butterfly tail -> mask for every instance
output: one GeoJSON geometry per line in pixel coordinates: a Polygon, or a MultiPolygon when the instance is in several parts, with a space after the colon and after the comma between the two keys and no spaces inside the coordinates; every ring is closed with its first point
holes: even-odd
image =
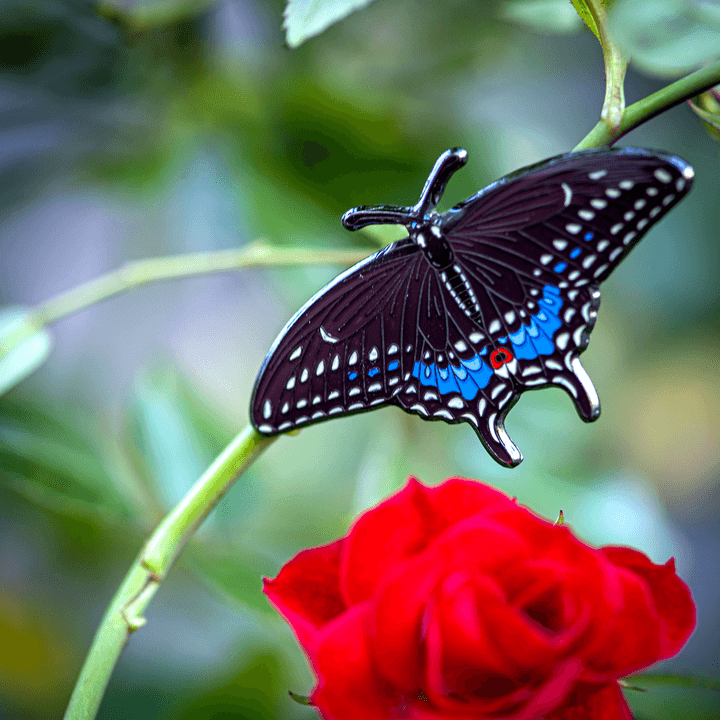
{"type": "Polygon", "coordinates": [[[514,467],[522,462],[523,456],[506,431],[504,425],[504,417],[493,414],[485,420],[481,419],[481,425],[475,428],[477,435],[488,451],[498,463],[510,468],[514,467]]]}
{"type": "Polygon", "coordinates": [[[561,372],[550,378],[550,383],[565,390],[570,396],[580,417],[586,422],[593,422],[599,417],[601,409],[598,395],[593,383],[578,357],[574,357],[570,362],[570,370],[561,372]]]}

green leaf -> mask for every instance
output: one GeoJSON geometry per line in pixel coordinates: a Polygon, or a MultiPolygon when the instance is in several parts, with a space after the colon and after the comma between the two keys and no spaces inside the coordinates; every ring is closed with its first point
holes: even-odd
{"type": "Polygon", "coordinates": [[[600,38],[596,23],[586,1],[587,0],[571,0],[575,9],[586,25],[600,41],[600,38]]]}
{"type": "Polygon", "coordinates": [[[149,522],[147,497],[141,491],[111,438],[104,437],[95,417],[84,422],[75,408],[56,407],[49,411],[40,406],[14,401],[7,398],[0,405],[0,480],[34,504],[59,515],[98,520],[101,524],[114,523],[118,518],[149,522]]]}
{"type": "Polygon", "coordinates": [[[288,0],[284,15],[284,25],[288,45],[292,48],[296,48],[310,38],[321,33],[330,26],[343,19],[351,13],[370,4],[374,0],[288,0]]]}
{"type": "Polygon", "coordinates": [[[691,3],[680,0],[618,0],[610,14],[610,27],[617,40],[632,56],[633,62],[648,73],[659,75],[669,75],[685,73],[711,60],[720,56],[720,7],[712,0],[701,0],[691,3]]]}
{"type": "Polygon", "coordinates": [[[644,674],[636,676],[630,676],[623,679],[623,682],[640,687],[663,687],[686,688],[697,688],[711,690],[720,692],[720,680],[714,680],[709,678],[690,676],[675,674],[644,674]]]}
{"type": "Polygon", "coordinates": [[[704,93],[693,100],[689,100],[688,104],[693,111],[706,123],[706,128],[711,137],[720,142],[720,93],[716,87],[714,90],[704,93]]]}
{"type": "Polygon", "coordinates": [[[164,366],[147,373],[137,383],[132,416],[134,435],[150,474],[152,486],[160,490],[168,507],[180,501],[188,490],[222,449],[225,439],[204,417],[200,417],[186,382],[172,367],[164,366]]]}
{"type": "Polygon", "coordinates": [[[583,27],[582,19],[565,0],[512,0],[504,6],[501,14],[503,18],[532,28],[541,33],[548,34],[566,34],[576,32],[583,27]]]}
{"type": "Polygon", "coordinates": [[[205,11],[218,0],[101,0],[97,7],[98,13],[110,19],[129,24],[127,28],[137,31],[146,31],[152,28],[171,24],[205,11]]]}
{"type": "Polygon", "coordinates": [[[311,697],[297,694],[292,691],[288,691],[289,696],[297,703],[304,706],[311,706],[312,704],[311,697]]]}
{"type": "Polygon", "coordinates": [[[262,559],[243,550],[230,547],[219,547],[209,542],[196,541],[191,543],[184,553],[182,561],[185,566],[190,568],[198,579],[225,599],[270,616],[276,616],[275,612],[262,591],[262,576],[267,573],[272,564],[268,560],[262,559]]]}
{"type": "Polygon", "coordinates": [[[32,312],[29,308],[15,307],[0,308],[0,396],[16,385],[17,385],[41,366],[49,355],[52,344],[51,334],[44,328],[37,328],[31,323],[32,312]]]}

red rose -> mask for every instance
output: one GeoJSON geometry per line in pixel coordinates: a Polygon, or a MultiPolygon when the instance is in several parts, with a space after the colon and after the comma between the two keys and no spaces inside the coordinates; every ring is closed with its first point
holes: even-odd
{"type": "Polygon", "coordinates": [[[673,559],[658,567],[639,551],[618,547],[592,548],[575,537],[567,527],[544,520],[491,487],[464,479],[450,479],[437,487],[427,487],[412,478],[404,489],[361,516],[346,537],[326,546],[303,551],[283,567],[276,579],[265,581],[265,593],[291,625],[319,680],[311,700],[325,720],[490,720],[632,720],[616,679],[678,653],[695,626],[695,607],[688,588],[675,574],[673,559]]]}

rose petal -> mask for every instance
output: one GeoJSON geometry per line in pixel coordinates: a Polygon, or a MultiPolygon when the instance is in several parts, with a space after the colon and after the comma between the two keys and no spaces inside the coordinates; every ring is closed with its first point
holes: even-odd
{"type": "Polygon", "coordinates": [[[482,527],[484,521],[481,516],[469,518],[445,534],[422,554],[397,565],[393,577],[380,586],[372,603],[373,610],[369,626],[373,635],[373,645],[376,650],[376,661],[383,675],[402,688],[414,687],[421,673],[421,658],[418,652],[408,652],[408,648],[418,648],[423,639],[423,620],[428,600],[442,576],[457,568],[481,576],[486,565],[494,570],[500,565],[510,562],[525,549],[510,529],[490,523],[488,527],[482,527]]]}
{"type": "Polygon", "coordinates": [[[656,565],[641,552],[629,548],[609,546],[602,548],[602,552],[614,563],[636,573],[646,581],[663,630],[659,660],[674,656],[685,644],[696,626],[696,610],[689,587],[676,575],[673,557],[665,565],[656,565]]]}
{"type": "Polygon", "coordinates": [[[598,684],[578,683],[562,705],[547,716],[545,720],[633,720],[630,710],[617,682],[598,684]]]}
{"type": "Polygon", "coordinates": [[[358,606],[347,611],[343,616],[323,630],[319,635],[317,650],[313,664],[318,678],[318,685],[312,694],[311,699],[325,720],[388,720],[392,718],[409,718],[408,709],[418,697],[418,689],[412,696],[403,693],[380,677],[371,660],[372,654],[365,626],[366,620],[364,606],[358,606]]]}
{"type": "Polygon", "coordinates": [[[274,580],[264,579],[264,591],[270,601],[286,619],[291,626],[301,645],[308,653],[312,653],[318,629],[345,611],[346,606],[340,593],[338,571],[343,539],[327,545],[302,551],[284,566],[274,580]]]}
{"type": "Polygon", "coordinates": [[[403,489],[360,517],[348,535],[341,566],[341,586],[348,605],[366,600],[381,580],[397,563],[420,553],[449,527],[462,520],[497,505],[516,506],[508,496],[486,485],[468,480],[453,478],[436,487],[426,487],[411,477],[403,489]]]}

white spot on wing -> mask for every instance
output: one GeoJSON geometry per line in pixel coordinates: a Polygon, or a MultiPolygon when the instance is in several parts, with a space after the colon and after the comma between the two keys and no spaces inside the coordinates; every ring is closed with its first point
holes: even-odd
{"type": "Polygon", "coordinates": [[[662,168],[658,168],[653,173],[656,178],[661,182],[666,184],[671,182],[672,177],[668,171],[662,168]]]}
{"type": "Polygon", "coordinates": [[[562,183],[561,186],[563,190],[565,196],[564,201],[564,206],[567,207],[570,203],[572,199],[572,191],[570,187],[566,183],[562,183]]]}
{"type": "Polygon", "coordinates": [[[564,250],[567,246],[569,242],[563,239],[554,239],[553,244],[556,249],[560,251],[564,250]]]}
{"type": "Polygon", "coordinates": [[[293,361],[300,357],[303,348],[300,344],[290,355],[288,360],[293,361]]]}
{"type": "Polygon", "coordinates": [[[318,364],[316,368],[316,375],[319,376],[323,374],[325,370],[325,365],[324,360],[321,360],[318,364]]]}
{"type": "Polygon", "coordinates": [[[322,338],[325,342],[332,343],[337,343],[339,339],[333,336],[324,329],[322,325],[320,327],[320,333],[322,338]]]}
{"type": "Polygon", "coordinates": [[[265,419],[269,419],[272,413],[272,405],[269,399],[265,401],[263,408],[263,416],[265,419]]]}

